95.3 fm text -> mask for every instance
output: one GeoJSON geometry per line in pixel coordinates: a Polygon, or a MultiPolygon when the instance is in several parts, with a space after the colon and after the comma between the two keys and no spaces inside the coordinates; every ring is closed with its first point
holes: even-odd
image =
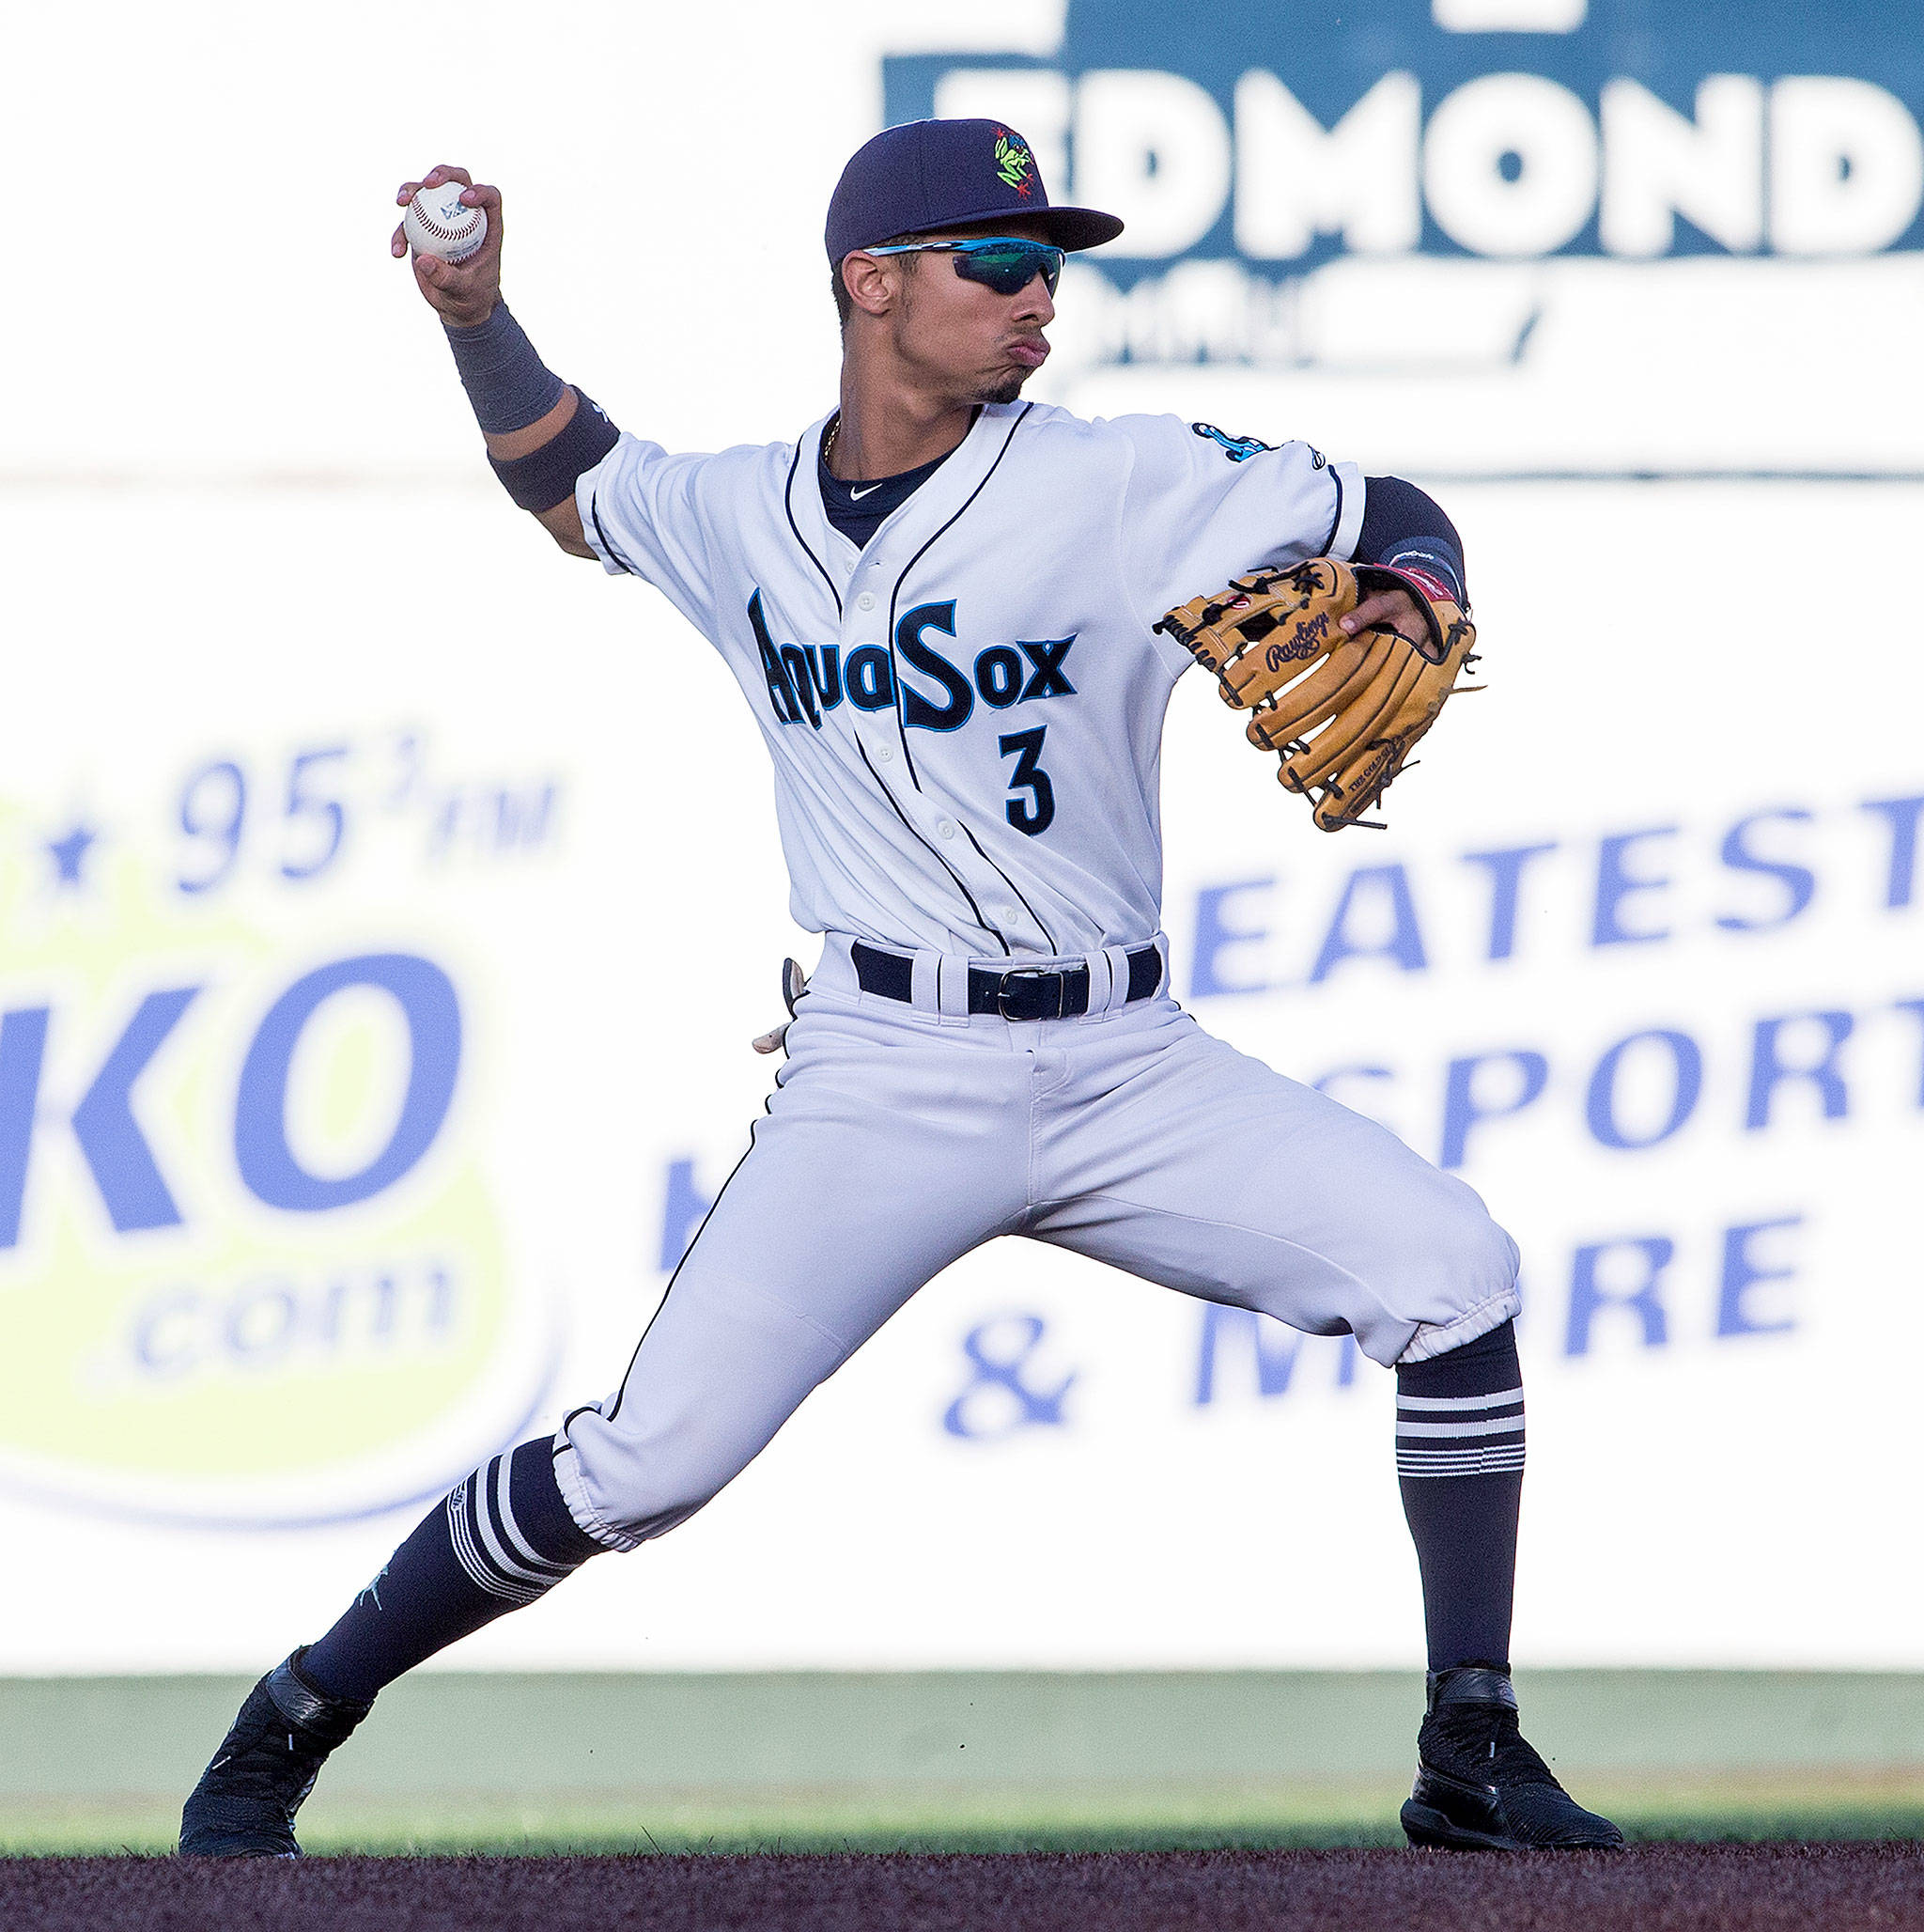
{"type": "Polygon", "coordinates": [[[509,778],[457,776],[433,765],[424,734],[401,729],[358,742],[342,740],[297,747],[283,757],[213,756],[190,765],[172,802],[177,838],[173,882],[180,894],[198,898],[247,879],[306,887],[341,874],[370,841],[401,838],[411,844],[422,864],[434,867],[544,856],[555,843],[565,787],[558,773],[509,778]]]}

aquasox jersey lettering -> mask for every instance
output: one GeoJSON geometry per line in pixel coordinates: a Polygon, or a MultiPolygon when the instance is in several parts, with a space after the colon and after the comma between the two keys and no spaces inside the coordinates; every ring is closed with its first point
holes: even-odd
{"type": "Polygon", "coordinates": [[[774,760],[778,813],[798,924],[896,947],[984,957],[1071,957],[1151,939],[1160,923],[1159,742],[1169,693],[1191,658],[1150,626],[1189,588],[1260,565],[1352,552],[1364,512],[1364,481],[1352,464],[1330,464],[1306,444],[1227,447],[1219,432],[1169,415],[1087,421],[1045,404],[985,405],[961,445],[859,550],[828,522],[815,475],[825,417],[797,442],[678,456],[628,435],[577,487],[582,527],[606,568],[653,582],[722,653],[740,682],[774,760]]]}

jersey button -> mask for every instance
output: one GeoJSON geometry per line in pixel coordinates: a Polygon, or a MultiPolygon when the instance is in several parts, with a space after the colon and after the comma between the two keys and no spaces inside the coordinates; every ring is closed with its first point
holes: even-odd
{"type": "Polygon", "coordinates": [[[945,839],[953,838],[957,828],[954,821],[945,818],[938,821],[937,830],[939,836],[945,839]]]}
{"type": "Polygon", "coordinates": [[[892,749],[886,745],[877,747],[877,756],[878,761],[884,763],[889,762],[892,756],[892,749]]]}
{"type": "Polygon", "coordinates": [[[856,600],[858,609],[864,612],[872,611],[876,607],[877,598],[873,592],[863,591],[858,597],[856,600]]]}

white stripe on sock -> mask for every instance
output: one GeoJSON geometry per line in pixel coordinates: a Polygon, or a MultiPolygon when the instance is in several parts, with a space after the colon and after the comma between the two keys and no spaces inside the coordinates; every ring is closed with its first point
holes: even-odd
{"type": "Polygon", "coordinates": [[[446,1506],[454,1552],[459,1565],[474,1584],[486,1593],[516,1605],[525,1604],[542,1594],[542,1587],[529,1588],[499,1574],[475,1545],[468,1516],[473,1477],[464,1479],[447,1497],[446,1506]]]}
{"type": "Polygon", "coordinates": [[[1487,1418],[1478,1421],[1435,1423],[1397,1421],[1395,1432],[1398,1438],[1453,1438],[1484,1437],[1521,1433],[1525,1426],[1525,1418],[1519,1415],[1487,1418]]]}
{"type": "Polygon", "coordinates": [[[551,1581],[556,1581],[571,1573],[571,1566],[555,1563],[541,1556],[520,1529],[512,1509],[509,1488],[510,1456],[498,1457],[494,1494],[503,1535],[526,1568],[551,1581]]]}
{"type": "Polygon", "coordinates": [[[522,1584],[532,1586],[535,1595],[546,1588],[555,1579],[541,1574],[521,1562],[506,1549],[496,1533],[487,1504],[487,1492],[482,1484],[507,1460],[504,1457],[496,1458],[489,1472],[478,1472],[474,1491],[474,1517],[481,1539],[489,1556],[501,1571],[522,1584]]]}
{"type": "Polygon", "coordinates": [[[1397,1394],[1397,1405],[1400,1410],[1427,1411],[1460,1410],[1489,1408],[1514,1403],[1521,1404],[1524,1396],[1523,1388],[1517,1388],[1495,1394],[1456,1397],[1420,1397],[1397,1394]]]}
{"type": "Polygon", "coordinates": [[[1525,1450],[1519,1445],[1512,1448],[1437,1454],[1424,1457],[1420,1460],[1398,1457],[1398,1476],[1408,1478],[1451,1477],[1497,1473],[1520,1472],[1525,1467],[1525,1450]]]}

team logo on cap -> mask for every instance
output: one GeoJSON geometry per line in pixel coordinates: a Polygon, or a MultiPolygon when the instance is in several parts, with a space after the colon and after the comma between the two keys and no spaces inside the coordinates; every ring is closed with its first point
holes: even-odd
{"type": "Polygon", "coordinates": [[[997,173],[1006,184],[1026,199],[1032,191],[1034,164],[1030,150],[1021,138],[999,127],[994,150],[997,173]]]}

